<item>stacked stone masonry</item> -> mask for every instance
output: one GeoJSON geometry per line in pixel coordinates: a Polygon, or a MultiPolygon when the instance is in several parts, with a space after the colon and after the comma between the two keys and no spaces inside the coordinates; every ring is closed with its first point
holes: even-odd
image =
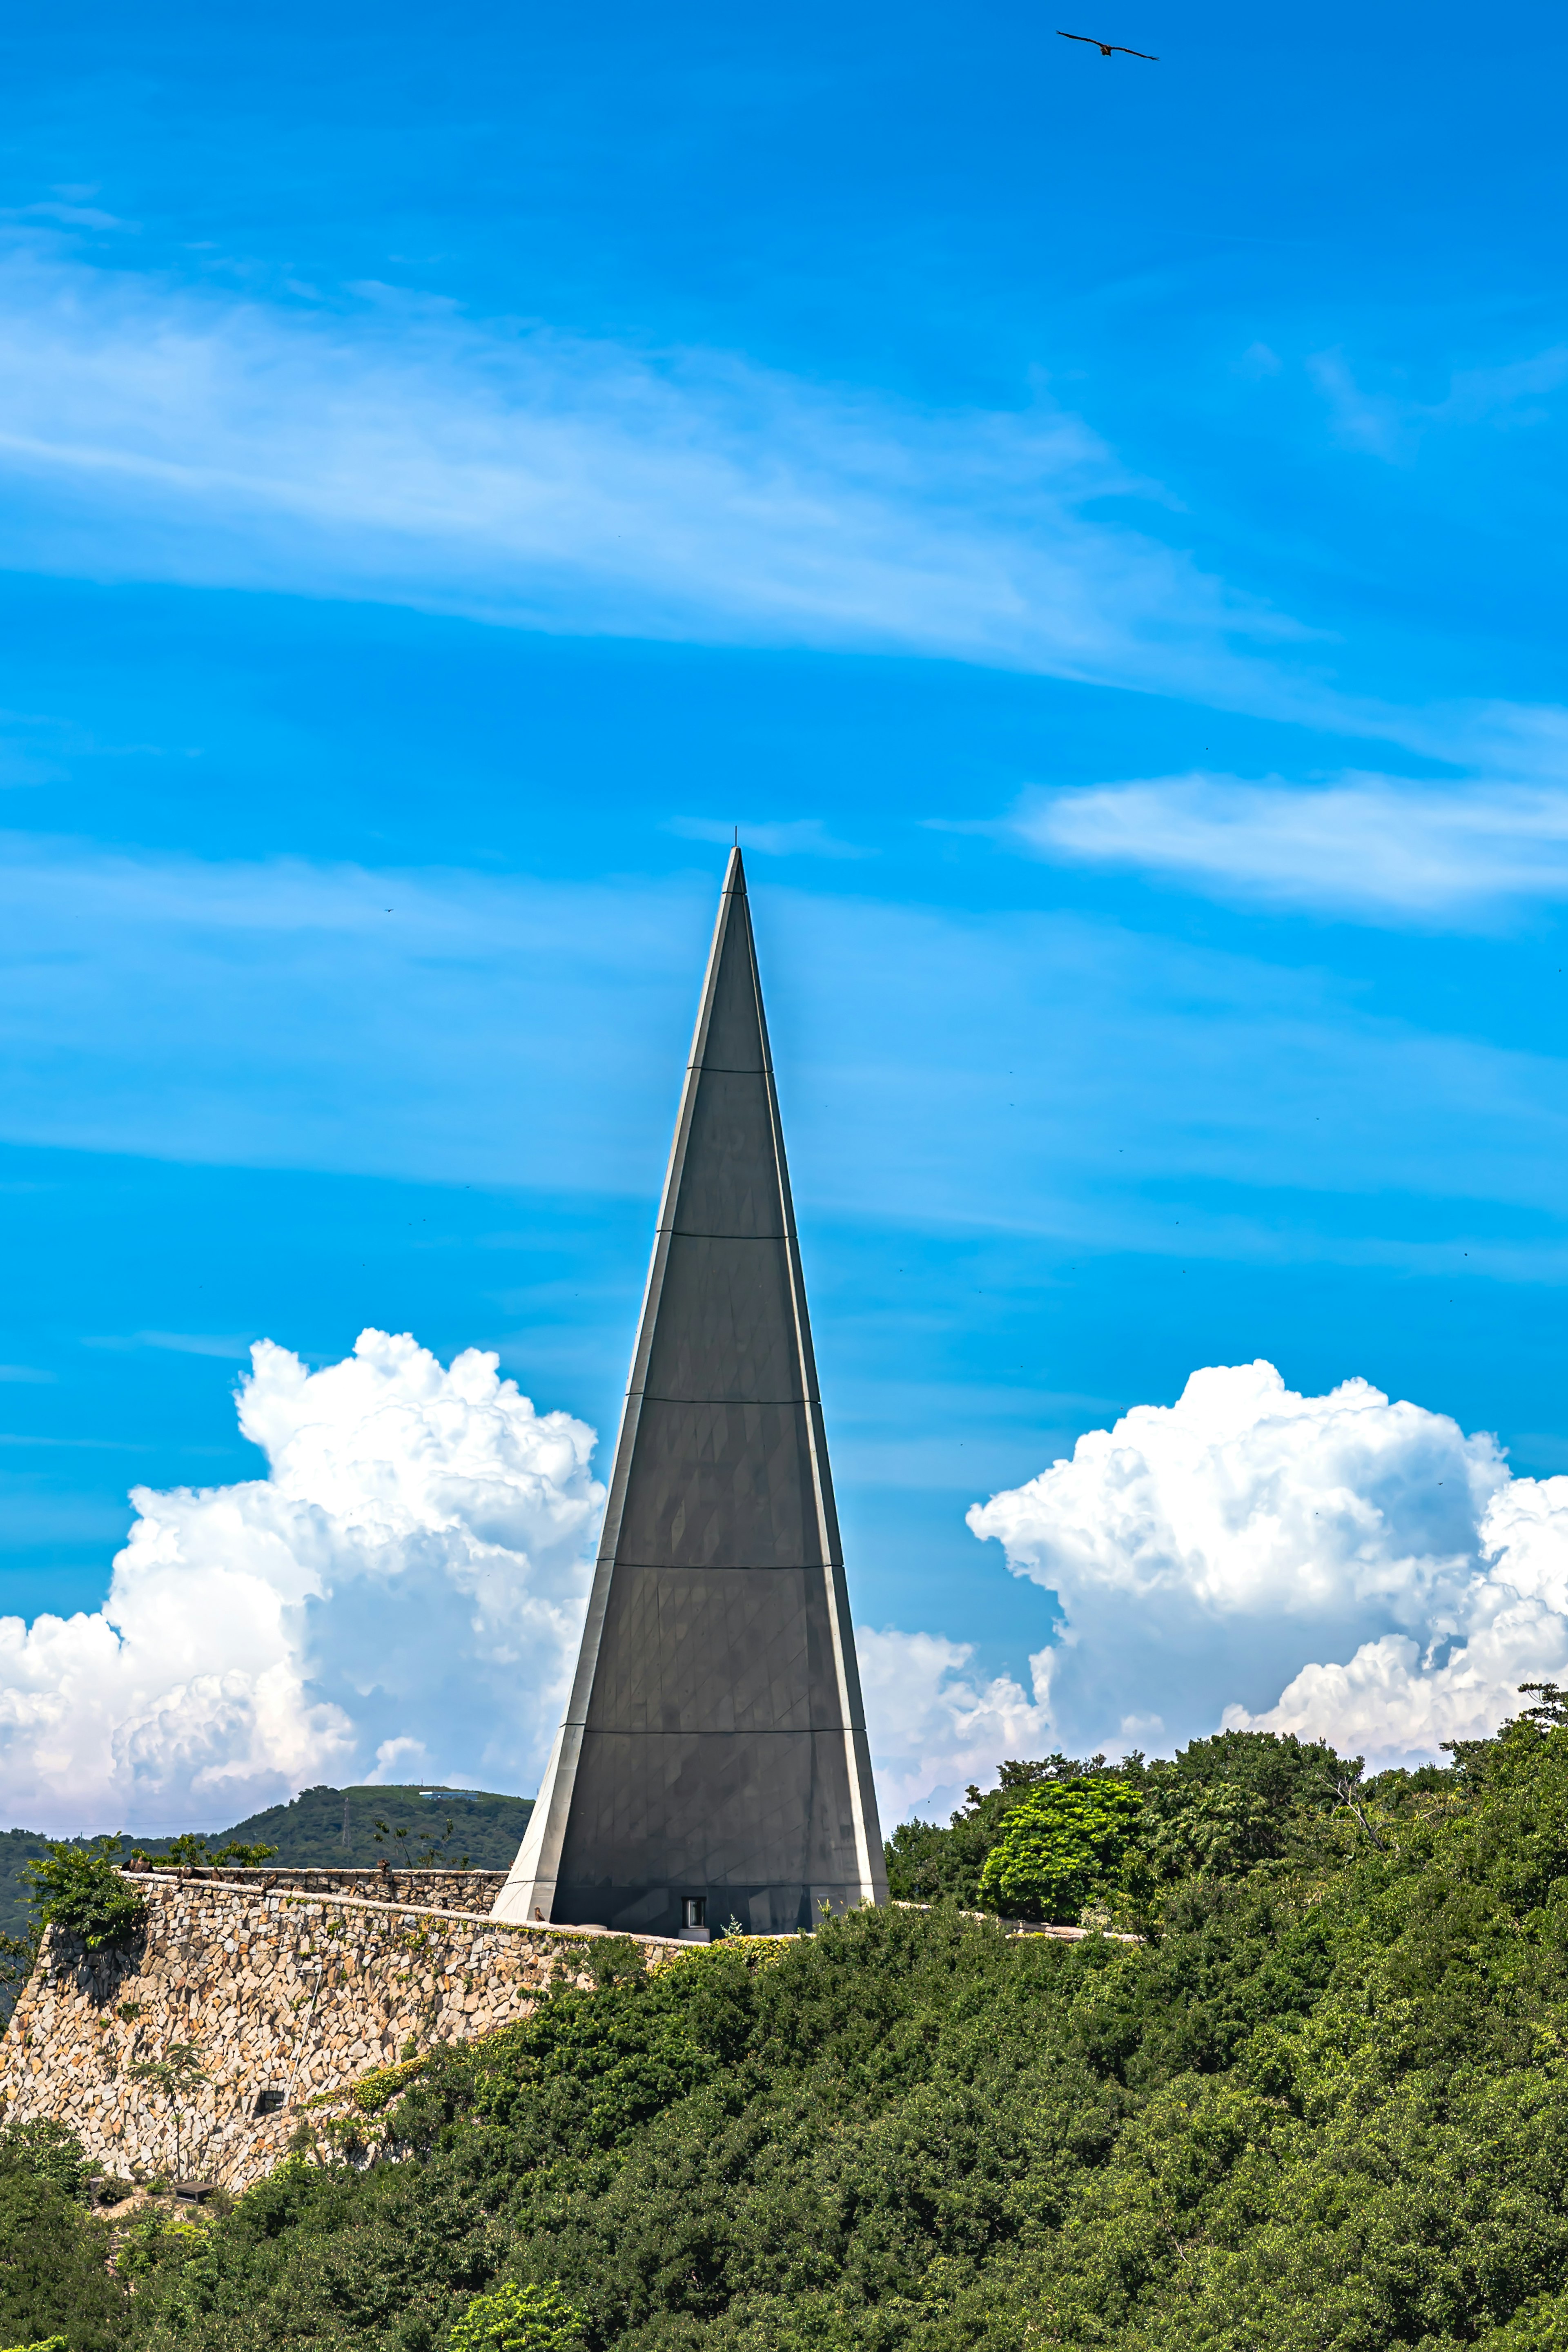
{"type": "MultiPolygon", "coordinates": [[[[118,2177],[181,2175],[240,2190],[279,2161],[303,2116],[346,2112],[350,2089],[370,2071],[440,2044],[473,2040],[527,2015],[552,1984],[591,1985],[590,1949],[600,1929],[506,1926],[469,1911],[281,1883],[286,1879],[375,1879],[376,1873],[249,1873],[246,1884],[204,1875],[140,1877],[148,1902],[144,1925],[126,1951],[93,1954],[51,1927],[0,2048],[0,2096],[7,2122],[49,2116],[76,2132],[91,2161],[118,2177]],[[206,2079],[177,2101],[134,2073],[187,2044],[206,2079]]],[[[655,1966],[687,1948],[663,1938],[634,1937],[655,1966]]]]}

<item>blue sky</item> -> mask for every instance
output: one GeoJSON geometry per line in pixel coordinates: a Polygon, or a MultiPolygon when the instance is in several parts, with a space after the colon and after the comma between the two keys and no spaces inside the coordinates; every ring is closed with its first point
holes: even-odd
{"type": "MultiPolygon", "coordinates": [[[[974,1644],[977,1671],[1020,1675],[1055,1622],[1052,1598],[967,1531],[963,1512],[1137,1403],[1171,1403],[1194,1368],[1266,1358],[1310,1395],[1353,1375],[1500,1439],[1517,1473],[1568,1471],[1561,1333],[1568,796],[1561,532],[1568,373],[1561,182],[1562,17],[1528,5],[1496,40],[1456,7],[1258,11],[1098,0],[1087,30],[1160,55],[1105,61],[1025,9],[521,10],[59,8],[10,27],[0,230],[0,825],[6,835],[0,1160],[11,1269],[0,1309],[0,1607],[22,1616],[97,1607],[128,1521],[126,1491],[255,1475],[231,1392],[255,1339],[329,1363],[371,1323],[435,1349],[492,1347],[534,1400],[612,1432],[724,842],[738,823],[748,857],[859,1615],[974,1644]]],[[[1277,1696],[1272,1658],[1242,1704],[1277,1696]]]]}

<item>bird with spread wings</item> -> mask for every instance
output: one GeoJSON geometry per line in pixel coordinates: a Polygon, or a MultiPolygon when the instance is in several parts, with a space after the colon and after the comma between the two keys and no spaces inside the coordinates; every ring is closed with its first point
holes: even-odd
{"type": "Polygon", "coordinates": [[[1087,37],[1058,30],[1058,37],[1075,40],[1098,47],[1103,57],[1109,58],[1113,54],[1125,54],[1152,62],[1159,61],[1158,58],[1149,53],[1140,52],[1122,45],[1105,43],[1093,37],[1087,37]]]}

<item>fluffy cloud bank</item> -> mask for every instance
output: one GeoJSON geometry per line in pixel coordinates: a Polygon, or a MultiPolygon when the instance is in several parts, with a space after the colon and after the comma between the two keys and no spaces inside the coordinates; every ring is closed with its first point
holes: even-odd
{"type": "MultiPolygon", "coordinates": [[[[133,1491],[137,1517],[101,1610],[68,1618],[0,1619],[0,1751],[11,1817],[46,1827],[218,1825],[317,1780],[443,1778],[531,1790],[557,1721],[577,1643],[603,1491],[589,1471],[595,1433],[564,1412],[539,1413],[487,1354],[467,1349],[446,1369],[412,1339],[367,1330],[348,1360],[318,1371],[264,1340],[238,1392],[240,1427],[267,1455],[267,1476],[207,1490],[133,1491]]],[[[859,1630],[861,1666],[884,1815],[945,1811],[1006,1757],[1093,1746],[1163,1748],[1225,1722],[1322,1736],[1383,1761],[1432,1755],[1442,1739],[1489,1731],[1511,1706],[1519,1681],[1568,1672],[1568,1478],[1513,1478],[1494,1439],[1353,1380],[1322,1397],[1300,1396],[1261,1363],[1196,1372],[1174,1407],[1138,1406],[1034,1480],[969,1512],[976,1535],[1002,1541],[1012,1570],[1051,1590],[1063,1615],[1056,1640],[1030,1659],[1031,1684],[977,1672],[973,1645],[925,1631],[859,1630]]]]}
{"type": "Polygon", "coordinates": [[[1560,1675],[1568,1665],[1568,1478],[1514,1478],[1495,1440],[1354,1379],[1316,1398],[1290,1391],[1272,1365],[1260,1363],[1196,1371],[1174,1407],[1136,1406],[1113,1426],[1080,1438],[1071,1458],[967,1514],[974,1533],[1003,1543],[1009,1567],[1055,1593],[1064,1619],[1049,1688],[1056,1734],[1072,1743],[1164,1745],[1228,1724],[1323,1736],[1382,1762],[1431,1756],[1443,1739],[1488,1732],[1512,1706],[1520,1680],[1560,1675]]]}
{"type": "Polygon", "coordinates": [[[1033,1699],[1006,1673],[984,1682],[971,1671],[975,1646],[930,1633],[856,1627],[856,1646],[884,1828],[917,1811],[924,1817],[941,1817],[959,1803],[969,1782],[989,1785],[1004,1758],[1040,1755],[1055,1746],[1049,1689],[1054,1654],[1049,1648],[1030,1658],[1033,1699]]]}
{"type": "Polygon", "coordinates": [[[564,1412],[538,1413],[488,1355],[467,1349],[446,1370],[410,1338],[366,1330],[348,1360],[313,1373],[284,1348],[259,1342],[239,1395],[240,1427],[267,1455],[267,1476],[206,1491],[132,1492],[137,1517],[101,1610],[68,1618],[0,1619],[0,1744],[10,1817],[47,1827],[219,1825],[319,1779],[408,1779],[428,1769],[502,1787],[530,1788],[549,1747],[577,1643],[602,1491],[588,1472],[595,1433],[564,1412]]]}

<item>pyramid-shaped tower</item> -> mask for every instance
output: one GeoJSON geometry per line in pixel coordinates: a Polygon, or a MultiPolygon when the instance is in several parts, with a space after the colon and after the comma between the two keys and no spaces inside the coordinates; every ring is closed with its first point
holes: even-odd
{"type": "Polygon", "coordinates": [[[821,1906],[886,1900],[886,1882],[802,1275],[741,857],[730,856],[674,1137],[575,1681],[523,1845],[494,1916],[671,1934],[738,1921],[752,1933],[810,1927],[821,1906]]]}

